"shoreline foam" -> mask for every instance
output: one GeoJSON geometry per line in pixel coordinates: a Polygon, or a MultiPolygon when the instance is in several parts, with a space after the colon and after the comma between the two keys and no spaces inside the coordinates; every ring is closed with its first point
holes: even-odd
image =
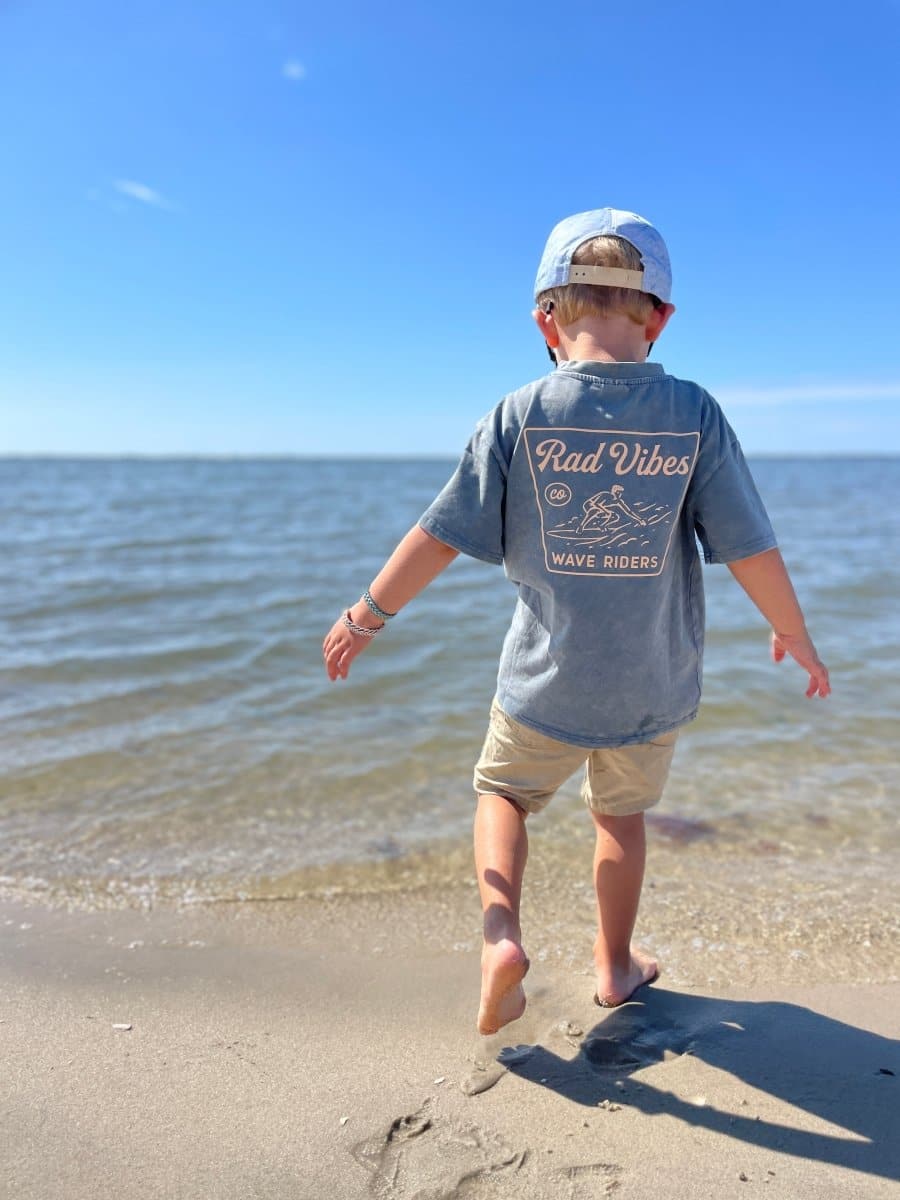
{"type": "MultiPolygon", "coordinates": [[[[900,896],[896,888],[895,856],[890,850],[851,841],[832,854],[813,828],[804,846],[737,831],[728,839],[663,816],[652,816],[646,880],[636,936],[665,962],[668,978],[676,985],[730,986],[735,979],[752,986],[813,981],[864,983],[900,980],[900,896]]],[[[22,889],[0,880],[0,901],[35,910],[95,912],[219,913],[218,919],[284,929],[287,938],[324,920],[332,938],[343,945],[342,927],[354,928],[358,909],[388,932],[375,941],[386,948],[412,948],[425,938],[434,951],[451,954],[476,950],[480,944],[480,918],[469,845],[449,845],[440,853],[413,855],[372,864],[345,864],[305,870],[272,879],[256,878],[219,890],[213,884],[188,891],[177,881],[170,894],[155,881],[126,881],[112,890],[101,887],[22,889]],[[406,921],[396,919],[400,910],[410,914],[406,921]]],[[[589,960],[594,914],[590,881],[592,840],[585,835],[569,841],[555,829],[534,828],[522,912],[530,956],[580,969],[589,960]]],[[[357,953],[370,953],[371,945],[347,945],[357,953]]]]}

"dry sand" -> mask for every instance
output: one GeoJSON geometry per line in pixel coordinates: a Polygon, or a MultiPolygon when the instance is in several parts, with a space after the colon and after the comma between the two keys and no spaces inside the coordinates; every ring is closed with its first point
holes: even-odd
{"type": "Polygon", "coordinates": [[[872,1198],[900,1197],[900,984],[810,982],[709,988],[660,981],[621,1009],[604,1013],[592,1005],[590,976],[569,964],[535,961],[528,979],[529,1007],[523,1019],[489,1040],[474,1034],[479,955],[471,946],[447,953],[438,934],[445,911],[474,898],[462,888],[459,895],[393,896],[179,911],[83,913],[7,904],[0,910],[3,1080],[0,1191],[17,1200],[177,1198],[295,1200],[490,1200],[494,1198],[699,1197],[872,1198]]]}

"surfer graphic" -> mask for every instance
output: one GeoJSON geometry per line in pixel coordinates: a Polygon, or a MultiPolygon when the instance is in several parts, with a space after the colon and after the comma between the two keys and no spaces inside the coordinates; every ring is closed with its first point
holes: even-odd
{"type": "Polygon", "coordinates": [[[645,527],[648,523],[629,507],[621,496],[624,490],[623,485],[615,484],[610,489],[599,492],[588,498],[583,505],[584,516],[577,529],[578,534],[591,530],[606,528],[612,524],[617,524],[621,517],[625,517],[641,527],[645,527]]]}

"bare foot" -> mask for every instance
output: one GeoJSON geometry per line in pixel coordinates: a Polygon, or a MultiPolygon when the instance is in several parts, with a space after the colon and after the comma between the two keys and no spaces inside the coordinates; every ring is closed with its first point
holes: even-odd
{"type": "Polygon", "coordinates": [[[486,943],[482,953],[482,981],[481,1002],[477,1023],[478,1032],[485,1035],[494,1033],[507,1024],[519,1018],[526,1008],[526,999],[522,983],[530,964],[521,945],[510,939],[503,939],[496,943],[486,943]]]}
{"type": "Polygon", "coordinates": [[[632,946],[629,966],[623,971],[607,964],[600,965],[595,958],[597,983],[595,1002],[602,1007],[616,1007],[626,1002],[640,986],[653,982],[658,976],[658,964],[654,959],[632,946]]]}

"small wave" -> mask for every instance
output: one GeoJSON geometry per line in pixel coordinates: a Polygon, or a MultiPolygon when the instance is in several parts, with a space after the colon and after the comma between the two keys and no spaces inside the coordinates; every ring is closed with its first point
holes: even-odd
{"type": "Polygon", "coordinates": [[[95,653],[58,656],[48,662],[30,665],[26,663],[15,667],[7,676],[11,685],[81,683],[97,680],[127,678],[142,675],[169,678],[180,671],[191,672],[201,665],[241,662],[248,651],[252,653],[255,643],[245,638],[233,638],[204,642],[191,638],[183,647],[135,649],[123,649],[113,652],[100,650],[95,653]]]}

